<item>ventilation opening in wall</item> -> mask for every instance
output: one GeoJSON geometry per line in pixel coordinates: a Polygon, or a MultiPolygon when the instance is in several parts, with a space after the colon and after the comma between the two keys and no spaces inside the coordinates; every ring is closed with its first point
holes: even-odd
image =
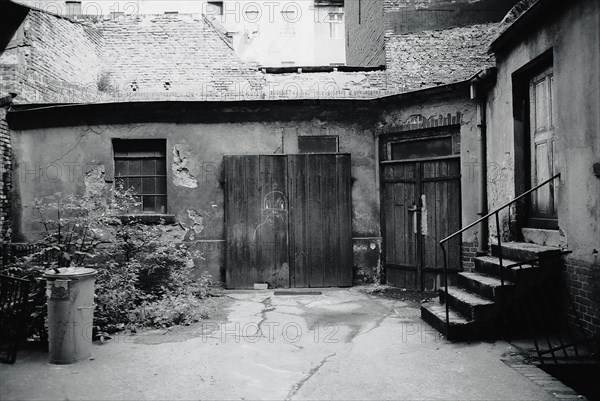
{"type": "Polygon", "coordinates": [[[335,136],[298,136],[298,147],[299,153],[335,153],[339,152],[339,139],[337,135],[335,136]]]}
{"type": "Polygon", "coordinates": [[[134,140],[114,139],[113,143],[115,170],[115,182],[116,186],[133,192],[135,201],[140,204],[132,206],[130,213],[167,214],[166,140],[162,139],[144,140],[134,140]]]}

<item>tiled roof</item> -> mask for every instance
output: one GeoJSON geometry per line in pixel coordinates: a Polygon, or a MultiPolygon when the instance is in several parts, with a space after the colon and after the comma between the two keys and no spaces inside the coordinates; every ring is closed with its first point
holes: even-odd
{"type": "Polygon", "coordinates": [[[386,36],[387,71],[369,71],[266,74],[241,60],[233,50],[225,36],[202,15],[141,15],[129,17],[84,19],[72,20],[32,8],[26,17],[23,44],[6,50],[0,57],[0,89],[19,93],[14,103],[78,103],[171,100],[340,99],[375,98],[466,80],[494,62],[487,54],[487,42],[496,28],[495,23],[412,34],[386,36]]]}
{"type": "Polygon", "coordinates": [[[401,91],[409,91],[462,81],[468,79],[483,69],[494,65],[494,59],[487,52],[490,41],[498,27],[497,23],[474,25],[435,31],[428,31],[406,34],[386,34],[386,59],[389,84],[394,85],[401,91]]]}

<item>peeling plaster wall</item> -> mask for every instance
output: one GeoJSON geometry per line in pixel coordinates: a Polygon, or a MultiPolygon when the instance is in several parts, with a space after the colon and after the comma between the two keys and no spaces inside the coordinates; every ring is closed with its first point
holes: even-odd
{"type": "Polygon", "coordinates": [[[57,191],[80,194],[101,191],[103,185],[110,186],[114,180],[111,138],[134,139],[166,138],[168,213],[174,215],[178,224],[172,227],[168,236],[174,241],[189,241],[194,244],[192,248],[203,253],[203,258],[195,259],[198,272],[207,271],[216,279],[224,281],[224,196],[221,184],[223,154],[270,154],[288,152],[293,154],[297,135],[339,135],[340,152],[352,153],[352,192],[355,274],[359,282],[376,280],[378,276],[380,243],[379,218],[379,195],[377,191],[375,167],[375,134],[369,123],[348,116],[324,120],[316,116],[307,115],[305,120],[264,122],[192,124],[153,123],[34,129],[30,130],[14,131],[14,165],[13,178],[17,182],[13,196],[14,234],[17,241],[35,240],[40,228],[35,223],[30,209],[24,207],[32,202],[35,197],[47,196],[57,191]]]}
{"type": "MultiPolygon", "coordinates": [[[[488,142],[488,165],[489,205],[490,209],[498,206],[522,192],[522,172],[519,167],[520,153],[524,145],[514,138],[523,125],[513,117],[513,74],[546,51],[551,51],[553,56],[554,79],[555,143],[557,159],[557,170],[561,173],[558,204],[558,219],[562,243],[574,252],[566,258],[568,270],[567,278],[578,310],[590,334],[597,333],[600,327],[600,256],[600,180],[593,172],[593,164],[600,161],[600,3],[592,0],[585,0],[566,7],[528,35],[521,35],[522,40],[496,55],[498,70],[497,82],[489,94],[487,110],[488,142]]],[[[504,215],[503,224],[507,232],[509,223],[508,218],[504,215]]]]}

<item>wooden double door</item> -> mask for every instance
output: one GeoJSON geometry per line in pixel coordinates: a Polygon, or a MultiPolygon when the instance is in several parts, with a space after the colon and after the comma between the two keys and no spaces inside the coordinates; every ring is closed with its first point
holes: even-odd
{"type": "MultiPolygon", "coordinates": [[[[438,242],[445,237],[460,229],[461,225],[460,172],[460,159],[455,157],[436,160],[416,161],[403,161],[382,163],[382,217],[384,240],[384,259],[387,283],[393,286],[410,289],[433,290],[440,287],[443,267],[443,255],[438,242]]],[[[447,243],[449,269],[460,270],[460,235],[447,243]]]]}
{"type": "Polygon", "coordinates": [[[272,288],[352,286],[351,197],[351,177],[350,154],[330,154],[262,155],[233,155],[224,157],[225,191],[226,271],[226,288],[251,289],[255,283],[267,283],[272,288]]]}

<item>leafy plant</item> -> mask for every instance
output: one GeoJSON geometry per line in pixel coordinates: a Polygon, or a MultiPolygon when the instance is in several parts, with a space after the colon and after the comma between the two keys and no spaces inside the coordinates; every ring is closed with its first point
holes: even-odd
{"type": "Polygon", "coordinates": [[[40,242],[41,250],[17,262],[12,268],[21,276],[26,276],[36,283],[30,297],[32,331],[43,332],[46,309],[45,289],[42,274],[46,269],[74,266],[88,266],[97,270],[95,292],[94,324],[97,332],[110,332],[133,326],[166,326],[196,321],[206,316],[206,308],[202,308],[202,300],[208,296],[210,276],[205,274],[197,280],[191,280],[193,265],[192,254],[184,244],[173,244],[165,240],[165,224],[145,225],[132,212],[138,211],[139,203],[134,192],[117,186],[108,196],[85,197],[56,195],[35,201],[32,206],[39,217],[38,222],[45,229],[40,242]]]}
{"type": "Polygon", "coordinates": [[[44,229],[42,238],[39,242],[42,246],[40,250],[29,256],[30,260],[34,260],[42,265],[44,269],[52,268],[58,273],[58,268],[84,264],[92,249],[99,243],[93,230],[94,221],[90,210],[84,207],[86,201],[81,197],[71,195],[67,196],[58,193],[49,197],[36,199],[32,205],[35,214],[39,216],[37,220],[44,229]]]}

